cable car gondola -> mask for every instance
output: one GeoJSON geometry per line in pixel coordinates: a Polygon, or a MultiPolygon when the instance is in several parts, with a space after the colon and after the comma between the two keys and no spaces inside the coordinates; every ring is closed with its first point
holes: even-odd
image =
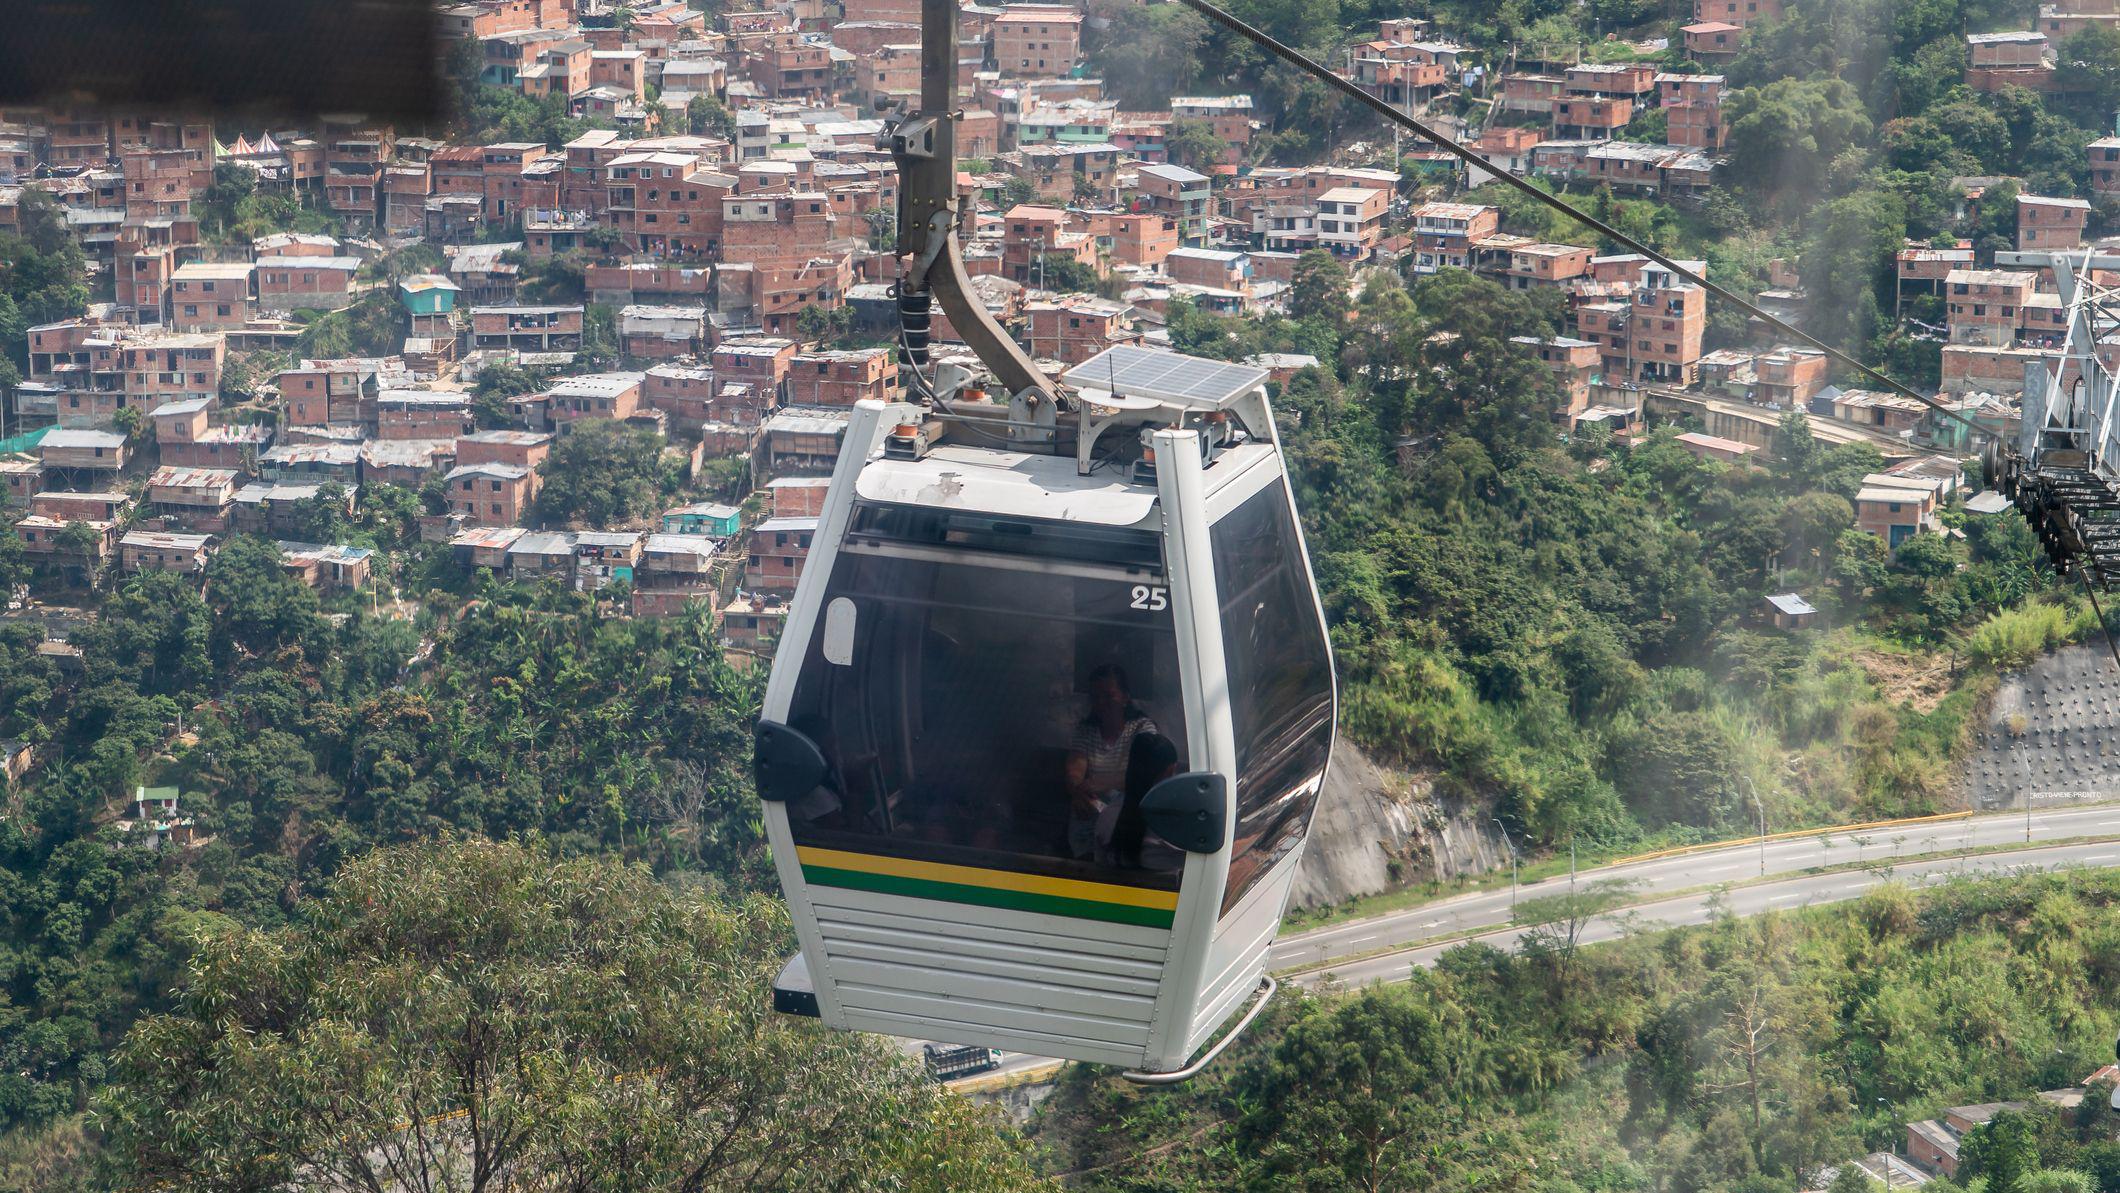
{"type": "Polygon", "coordinates": [[[870,401],[856,408],[768,687],[758,745],[768,831],[821,1017],[833,1026],[1121,1065],[1155,1073],[1179,1068],[1261,982],[1334,736],[1334,685],[1324,626],[1264,392],[1264,372],[1146,348],[1116,347],[1066,374],[1083,404],[1127,449],[1082,471],[1077,456],[964,436],[923,447],[930,411],[870,401]]]}
{"type": "Polygon", "coordinates": [[[1133,1067],[1138,1081],[1181,1079],[1193,1054],[1268,980],[1263,975],[1333,744],[1335,701],[1329,645],[1265,391],[1265,371],[1133,345],[1111,347],[1052,382],[972,299],[959,251],[954,138],[957,19],[955,0],[923,0],[922,107],[886,130],[899,173],[900,361],[916,402],[856,404],[768,682],[755,754],[767,831],[803,952],[776,983],[775,1004],[843,1028],[1133,1067]],[[934,304],[973,351],[968,362],[933,360],[927,333],[934,304]]]}

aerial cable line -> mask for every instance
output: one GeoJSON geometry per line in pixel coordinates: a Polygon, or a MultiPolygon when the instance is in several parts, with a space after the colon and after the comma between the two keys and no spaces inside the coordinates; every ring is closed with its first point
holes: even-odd
{"type": "Polygon", "coordinates": [[[1805,343],[1892,392],[1913,399],[1980,436],[2000,440],[2000,436],[1931,397],[1927,396],[1789,323],[1602,220],[1484,160],[1458,142],[1388,104],[1323,65],[1206,0],[1178,0],[1182,4],[1256,44],[1276,56],[1458,158],[1469,167],[1483,171],[1516,190],[1648,258],[1719,299],[1737,307],[1785,335],[1805,343]]]}

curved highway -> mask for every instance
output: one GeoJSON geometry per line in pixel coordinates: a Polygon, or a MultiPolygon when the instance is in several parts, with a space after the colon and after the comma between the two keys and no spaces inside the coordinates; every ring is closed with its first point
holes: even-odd
{"type": "MultiPolygon", "coordinates": [[[[2108,866],[2120,861],[2120,842],[2101,841],[2077,844],[2037,846],[1964,858],[1932,858],[1898,865],[1886,870],[1858,870],[1796,876],[1735,889],[1712,889],[1657,902],[1634,905],[1586,920],[1577,939],[1581,945],[1612,940],[1629,933],[1697,925],[1710,920],[1717,900],[1736,916],[1753,916],[1772,910],[1790,910],[1853,899],[1874,886],[1897,880],[1917,887],[1966,873],[1994,875],[2029,869],[2049,870],[2077,866],[2108,866]]],[[[1445,951],[1466,941],[1454,939],[1305,972],[1296,979],[1306,984],[1362,985],[1404,979],[1412,968],[1430,966],[1445,951]]],[[[1475,938],[1507,950],[1533,927],[1506,927],[1475,938]]]]}
{"type": "MultiPolygon", "coordinates": [[[[1577,939],[1584,944],[1608,941],[1631,932],[1698,925],[1712,918],[1717,902],[1740,917],[1844,901],[1890,880],[1922,885],[1964,873],[1995,875],[2017,870],[2120,865],[2120,838],[2120,828],[2120,805],[2034,810],[2028,823],[2024,812],[1955,818],[1767,841],[1763,850],[1758,839],[1674,856],[1582,869],[1576,876],[1577,889],[1614,880],[1625,884],[1627,905],[1586,920],[1577,939]],[[1861,862],[1871,867],[1819,874],[1806,871],[1861,862]],[[1975,856],[1929,856],[1984,848],[1996,851],[1975,856]]],[[[1283,936],[1269,953],[1269,969],[1298,971],[1292,980],[1307,985],[1362,985],[1406,979],[1413,967],[1431,965],[1446,950],[1473,938],[1507,950],[1533,928],[1514,925],[1509,888],[1442,899],[1441,901],[1283,936]]],[[[1060,1064],[1042,1057],[1010,1053],[988,1078],[1017,1077],[1060,1064]]],[[[1519,887],[1518,901],[1567,894],[1571,879],[1562,875],[1519,887]]]]}
{"type": "MultiPolygon", "coordinates": [[[[2056,808],[2033,812],[2028,840],[2024,813],[1961,817],[1858,831],[1835,832],[1767,842],[1763,851],[1757,839],[1684,855],[1580,870],[1576,878],[1578,888],[1594,882],[1625,882],[1631,904],[1699,887],[1745,882],[1821,868],[2013,844],[2020,845],[2120,834],[2120,806],[2056,808]]],[[[1344,958],[1449,935],[1464,935],[1511,925],[1511,892],[1507,888],[1458,896],[1391,913],[1282,936],[1270,953],[1270,969],[1312,968],[1344,958]]],[[[1570,880],[1562,875],[1520,886],[1516,898],[1523,900],[1567,894],[1570,880]]]]}

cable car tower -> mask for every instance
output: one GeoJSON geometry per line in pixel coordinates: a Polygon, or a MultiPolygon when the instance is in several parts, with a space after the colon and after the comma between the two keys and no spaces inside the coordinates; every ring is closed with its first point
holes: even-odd
{"type": "Polygon", "coordinates": [[[2008,496],[2028,520],[2056,567],[2081,566],[2085,580],[2105,588],[2120,580],[2120,376],[2120,253],[2073,250],[2053,253],[1997,253],[1997,264],[2052,269],[2068,319],[2059,355],[2027,366],[2020,432],[2014,453],[1996,438],[1983,451],[1983,472],[1988,485],[2008,496]]]}
{"type": "Polygon", "coordinates": [[[954,0],[923,0],[922,103],[884,134],[901,176],[898,216],[900,359],[912,400],[854,407],[764,698],[754,757],[768,835],[802,949],[775,987],[777,1008],[820,1016],[829,1026],[1124,1066],[1141,1082],[1179,1081],[1212,1059],[1273,993],[1265,971],[1335,736],[1335,694],[1325,629],[1260,369],[1123,344],[1049,379],[971,296],[960,253],[954,134],[959,14],[954,0]],[[938,305],[975,359],[938,362],[928,339],[938,305]],[[1244,1020],[1197,1060],[1193,1058],[1251,998],[1244,1020]]]}

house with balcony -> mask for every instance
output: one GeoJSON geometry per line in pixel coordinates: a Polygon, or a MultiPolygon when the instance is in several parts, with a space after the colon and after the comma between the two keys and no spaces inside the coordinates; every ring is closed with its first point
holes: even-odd
{"type": "Polygon", "coordinates": [[[1415,242],[1414,271],[1420,274],[1434,273],[1446,268],[1471,269],[1473,261],[1473,244],[1498,233],[1500,208],[1473,204],[1432,202],[1416,208],[1413,213],[1415,242]]]}
{"type": "Polygon", "coordinates": [[[1207,225],[1212,184],[1207,176],[1182,166],[1171,164],[1152,164],[1137,167],[1137,192],[1145,210],[1172,219],[1177,227],[1180,244],[1184,246],[1202,246],[1207,238],[1207,225]]]}
{"type": "Polygon", "coordinates": [[[1348,261],[1367,261],[1382,240],[1389,211],[1391,191],[1348,186],[1332,188],[1317,197],[1317,245],[1348,261]]]}

